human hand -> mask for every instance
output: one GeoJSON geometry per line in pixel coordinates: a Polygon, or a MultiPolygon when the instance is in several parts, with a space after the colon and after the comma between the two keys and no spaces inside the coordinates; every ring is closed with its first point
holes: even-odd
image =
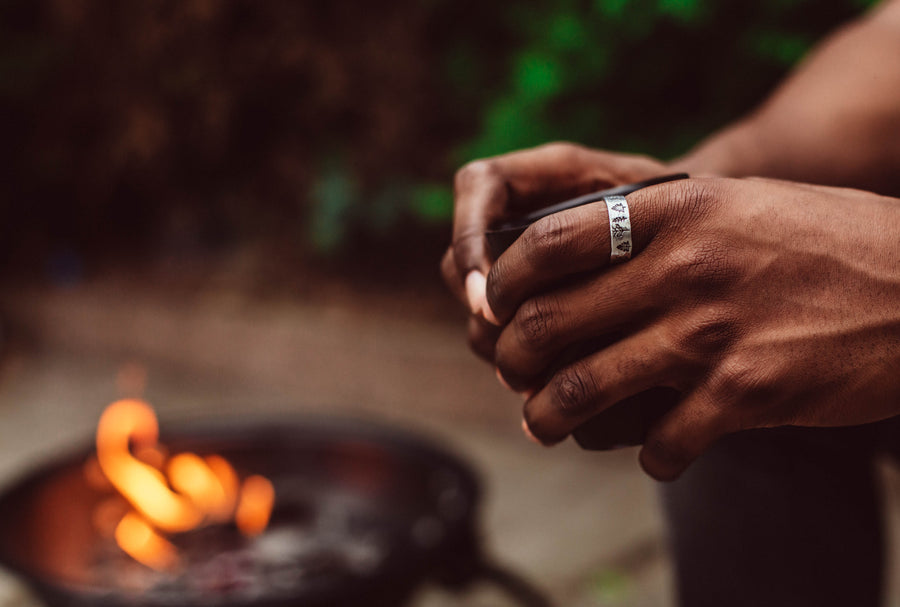
{"type": "Polygon", "coordinates": [[[651,428],[640,455],[642,466],[654,479],[672,480],[720,436],[743,429],[788,425],[839,426],[867,423],[900,414],[900,200],[857,191],[766,180],[693,179],[651,187],[628,195],[635,248],[632,260],[609,268],[610,242],[606,206],[602,202],[558,213],[536,222],[492,266],[487,277],[487,302],[503,329],[496,344],[495,361],[504,379],[515,389],[532,391],[524,407],[524,417],[532,434],[547,445],[562,440],[578,425],[626,397],[660,386],[677,389],[684,398],[651,428]],[[575,344],[607,338],[616,334],[614,342],[558,370],[554,366],[556,358],[575,344]]]}
{"type": "Polygon", "coordinates": [[[568,143],[553,143],[538,147],[469,163],[457,172],[455,180],[455,210],[452,242],[442,261],[442,273],[451,291],[470,309],[469,340],[476,353],[489,360],[493,359],[494,344],[499,333],[496,327],[485,321],[485,278],[492,264],[484,234],[491,225],[510,215],[518,215],[575,196],[660,175],[668,171],[665,165],[648,157],[599,151],[568,143]]]}

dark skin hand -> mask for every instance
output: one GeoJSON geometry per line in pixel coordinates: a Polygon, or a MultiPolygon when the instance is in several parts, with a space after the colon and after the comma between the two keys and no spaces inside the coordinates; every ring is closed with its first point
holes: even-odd
{"type": "Polygon", "coordinates": [[[557,442],[584,419],[631,394],[653,386],[674,386],[686,399],[653,429],[640,457],[646,471],[658,479],[674,478],[719,435],[741,429],[788,424],[821,426],[863,423],[898,414],[898,236],[897,200],[860,192],[780,182],[695,180],[650,188],[629,196],[636,244],[640,253],[624,265],[607,269],[609,232],[604,205],[592,205],[539,222],[497,261],[490,259],[482,233],[491,223],[585,192],[674,172],[716,176],[762,175],[900,193],[900,61],[900,0],[889,0],[825,40],[757,111],[715,134],[679,160],[666,164],[644,157],[595,151],[569,144],[555,144],[471,163],[457,174],[454,237],[441,266],[449,287],[470,308],[469,339],[476,353],[496,364],[504,382],[528,396],[524,414],[533,433],[544,443],[557,442]],[[571,343],[612,333],[611,344],[548,377],[558,353],[571,343]]]}
{"type": "Polygon", "coordinates": [[[667,164],[648,157],[594,150],[567,143],[557,143],[469,163],[457,172],[453,240],[441,264],[444,277],[451,290],[470,310],[470,344],[479,355],[491,359],[496,332],[483,319],[483,283],[491,264],[483,234],[486,228],[502,217],[513,216],[584,193],[675,172],[686,172],[694,176],[764,176],[825,184],[857,187],[900,195],[900,61],[884,60],[900,56],[900,0],[889,0],[826,39],[755,112],[714,134],[681,158],[667,164]]]}
{"type": "Polygon", "coordinates": [[[507,383],[517,390],[531,390],[523,414],[533,436],[550,445],[565,438],[577,425],[622,399],[655,386],[673,387],[684,395],[683,401],[652,428],[639,458],[645,470],[657,480],[674,479],[721,435],[745,429],[785,425],[832,426],[862,424],[900,414],[900,200],[854,190],[811,186],[772,180],[699,179],[646,188],[629,196],[636,254],[625,264],[609,267],[609,231],[603,202],[563,212],[537,222],[494,263],[487,278],[487,299],[493,315],[503,328],[496,345],[495,362],[507,383]],[[625,334],[613,344],[545,377],[559,353],[573,344],[612,333],[625,334]]]}
{"type": "Polygon", "coordinates": [[[667,169],[664,164],[648,157],[605,152],[567,143],[555,143],[498,157],[469,163],[456,174],[455,185],[454,238],[441,263],[445,281],[458,299],[470,308],[469,339],[474,352],[492,361],[494,344],[499,333],[494,325],[484,320],[484,298],[485,280],[491,264],[484,233],[492,223],[505,216],[519,214],[571,197],[618,185],[639,181],[665,173],[667,169]]]}

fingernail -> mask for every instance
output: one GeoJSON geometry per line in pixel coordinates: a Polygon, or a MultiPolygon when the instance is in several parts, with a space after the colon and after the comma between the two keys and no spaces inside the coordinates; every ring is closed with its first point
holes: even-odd
{"type": "Polygon", "coordinates": [[[486,305],[486,278],[480,271],[474,270],[467,275],[465,282],[466,293],[470,309],[473,314],[482,314],[483,310],[486,305]]]}
{"type": "Polygon", "coordinates": [[[522,430],[526,437],[531,441],[538,445],[542,445],[541,441],[538,440],[531,432],[525,419],[522,419],[522,430]]]}

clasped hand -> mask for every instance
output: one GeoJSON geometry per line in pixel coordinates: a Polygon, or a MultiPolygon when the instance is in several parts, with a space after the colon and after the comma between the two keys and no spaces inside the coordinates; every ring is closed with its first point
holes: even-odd
{"type": "Polygon", "coordinates": [[[638,179],[663,172],[648,159],[616,156],[622,177],[602,179],[570,159],[595,152],[563,146],[522,153],[512,161],[544,168],[527,180],[527,196],[522,196],[522,173],[509,172],[504,157],[467,170],[457,182],[457,217],[454,240],[443,265],[446,281],[474,312],[470,327],[472,348],[493,362],[506,384],[525,395],[524,418],[528,429],[543,444],[557,443],[584,421],[625,398],[660,385],[680,391],[683,399],[651,428],[639,458],[646,472],[661,481],[675,478],[720,436],[745,429],[786,425],[813,426],[854,425],[885,419],[900,412],[900,201],[860,191],[758,179],[692,179],[646,188],[629,196],[635,251],[630,262],[609,266],[610,237],[606,206],[601,202],[554,214],[535,223],[496,261],[487,257],[482,230],[490,221],[563,188],[576,191],[638,179]],[[559,365],[561,354],[585,342],[606,344],[573,362],[559,365]],[[560,177],[553,163],[540,163],[555,154],[569,155],[568,172],[560,177]]]}

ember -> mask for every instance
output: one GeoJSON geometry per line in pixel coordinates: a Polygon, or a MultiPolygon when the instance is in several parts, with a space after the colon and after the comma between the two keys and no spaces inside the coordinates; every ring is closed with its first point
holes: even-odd
{"type": "MultiPolygon", "coordinates": [[[[203,526],[234,521],[241,532],[248,536],[257,535],[266,528],[274,503],[274,488],[269,480],[259,475],[250,476],[241,483],[235,470],[227,460],[217,455],[200,456],[193,453],[181,453],[168,457],[158,444],[158,421],[149,404],[133,398],[113,402],[101,415],[96,437],[97,461],[105,479],[132,507],[117,523],[114,534],[118,546],[138,562],[157,570],[172,569],[178,566],[178,551],[164,534],[181,533],[203,526]]],[[[85,469],[90,481],[97,485],[96,469],[91,464],[85,469]]],[[[109,518],[97,514],[94,519],[101,522],[109,518]]]]}

